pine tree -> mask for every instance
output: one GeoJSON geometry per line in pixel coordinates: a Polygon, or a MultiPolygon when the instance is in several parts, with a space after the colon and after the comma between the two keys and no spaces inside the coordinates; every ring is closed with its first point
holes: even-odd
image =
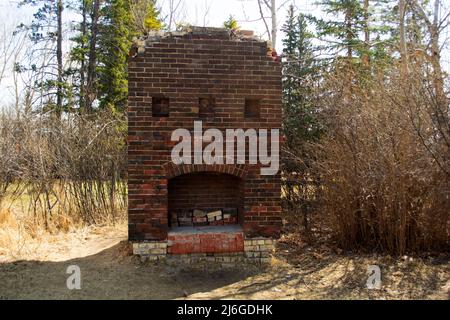
{"type": "Polygon", "coordinates": [[[392,0],[324,0],[320,2],[324,12],[334,17],[330,19],[315,19],[318,30],[319,37],[326,43],[325,47],[332,56],[337,57],[344,55],[347,62],[354,64],[362,64],[366,69],[371,66],[380,62],[384,63],[388,57],[387,52],[392,45],[392,39],[387,36],[395,27],[389,22],[392,9],[392,0]]]}
{"type": "Polygon", "coordinates": [[[135,34],[129,0],[112,0],[102,8],[102,18],[99,33],[99,50],[98,57],[99,63],[98,70],[99,78],[98,80],[100,108],[108,108],[112,110],[124,110],[127,100],[128,89],[127,72],[127,64],[129,52],[132,43],[132,39],[135,34]]]}
{"type": "Polygon", "coordinates": [[[312,44],[312,39],[313,35],[308,31],[308,23],[306,17],[301,14],[295,15],[294,8],[291,6],[288,11],[288,16],[285,24],[282,29],[287,36],[283,39],[283,55],[284,59],[283,68],[283,91],[284,113],[284,129],[287,140],[287,145],[290,147],[298,146],[306,141],[310,141],[318,137],[321,132],[316,120],[315,113],[316,112],[313,101],[313,88],[318,79],[319,67],[314,56],[314,48],[312,44]]]}
{"type": "Polygon", "coordinates": [[[162,28],[162,23],[158,18],[159,13],[156,9],[154,0],[110,0],[102,6],[100,17],[98,39],[98,65],[96,69],[98,76],[98,93],[99,107],[121,112],[126,108],[128,93],[128,63],[129,51],[131,47],[133,38],[139,36],[146,34],[149,30],[158,30],[162,28]],[[136,20],[139,16],[142,21],[142,25],[136,20]]]}
{"type": "Polygon", "coordinates": [[[151,30],[159,30],[164,27],[159,17],[159,13],[155,6],[155,0],[73,0],[75,11],[80,15],[80,19],[75,28],[75,36],[71,39],[74,45],[71,51],[71,67],[69,71],[74,83],[74,91],[79,100],[79,112],[92,112],[99,108],[109,108],[116,111],[125,110],[128,91],[127,71],[128,57],[133,38],[147,34],[151,30]]]}
{"type": "Polygon", "coordinates": [[[325,13],[332,15],[336,19],[330,20],[318,20],[318,26],[320,31],[319,35],[323,37],[330,37],[333,39],[329,43],[334,43],[328,47],[338,52],[345,51],[346,56],[350,61],[354,57],[356,52],[361,50],[364,46],[363,41],[359,39],[359,35],[364,31],[364,14],[363,7],[360,0],[325,0],[320,3],[325,13]]]}
{"type": "Polygon", "coordinates": [[[309,230],[308,211],[311,185],[314,179],[311,173],[311,157],[309,157],[307,147],[308,143],[316,141],[320,138],[321,128],[317,119],[317,109],[315,103],[315,88],[320,78],[320,67],[315,56],[315,48],[312,43],[313,34],[308,31],[308,18],[301,14],[296,14],[292,5],[288,11],[287,21],[282,29],[286,36],[283,41],[283,132],[286,139],[284,146],[285,155],[283,159],[282,167],[286,178],[284,188],[286,197],[286,203],[292,211],[302,215],[304,229],[309,230]]]}
{"type": "Polygon", "coordinates": [[[131,8],[135,29],[140,34],[144,35],[153,30],[160,30],[163,28],[163,24],[159,17],[160,12],[156,8],[155,0],[131,0],[131,8]]]}

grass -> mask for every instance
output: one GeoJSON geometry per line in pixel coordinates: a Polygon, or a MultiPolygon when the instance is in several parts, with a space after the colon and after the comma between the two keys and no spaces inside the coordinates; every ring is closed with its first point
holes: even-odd
{"type": "MultiPolygon", "coordinates": [[[[49,201],[53,205],[50,216],[44,212],[46,199],[43,193],[37,195],[31,186],[25,186],[16,184],[10,185],[0,202],[0,259],[16,259],[25,258],[31,255],[39,248],[40,244],[48,242],[53,236],[73,232],[78,232],[89,225],[81,217],[78,208],[74,203],[73,199],[69,199],[65,196],[71,193],[65,193],[60,183],[55,182],[53,188],[58,192],[49,197],[49,201]]],[[[111,217],[107,214],[100,212],[96,212],[100,217],[103,213],[104,219],[98,218],[98,225],[104,226],[111,225],[120,224],[126,221],[125,209],[123,211],[123,204],[117,204],[118,213],[111,217]]],[[[118,193],[114,196],[118,199],[124,195],[118,193]]]]}

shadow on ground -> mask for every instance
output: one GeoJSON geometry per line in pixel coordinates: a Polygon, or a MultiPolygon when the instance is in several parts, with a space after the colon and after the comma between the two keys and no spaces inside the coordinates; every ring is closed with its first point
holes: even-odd
{"type": "Polygon", "coordinates": [[[19,261],[0,264],[0,299],[190,299],[449,299],[450,271],[448,255],[440,260],[401,260],[384,257],[357,255],[337,255],[325,250],[313,250],[306,248],[280,246],[268,270],[258,270],[253,267],[218,270],[183,270],[162,264],[143,263],[136,257],[130,256],[129,246],[125,240],[93,255],[60,262],[34,261],[19,261]],[[367,267],[373,264],[379,265],[382,273],[382,290],[368,290],[366,286],[367,276],[367,267]],[[81,268],[82,290],[68,290],[66,286],[67,277],[66,270],[69,265],[77,265],[81,268]]]}
{"type": "Polygon", "coordinates": [[[181,298],[191,294],[210,291],[245,279],[250,273],[241,269],[234,269],[214,271],[203,270],[189,271],[176,269],[166,266],[140,262],[138,258],[124,254],[126,244],[122,242],[91,256],[69,260],[61,262],[21,261],[0,264],[0,299],[172,299],[181,298]],[[77,265],[81,268],[82,290],[68,290],[66,284],[69,275],[66,271],[69,265],[77,265]]]}
{"type": "Polygon", "coordinates": [[[207,292],[190,295],[189,299],[449,299],[450,277],[450,268],[448,256],[426,260],[416,259],[395,259],[387,256],[346,254],[336,254],[326,249],[307,247],[303,248],[279,245],[274,260],[270,269],[248,277],[238,282],[207,292]],[[381,290],[372,290],[367,288],[368,270],[369,265],[378,265],[381,270],[381,290]]]}

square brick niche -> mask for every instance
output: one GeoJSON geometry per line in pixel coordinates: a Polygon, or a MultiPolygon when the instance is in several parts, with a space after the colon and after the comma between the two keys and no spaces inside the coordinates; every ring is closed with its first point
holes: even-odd
{"type": "Polygon", "coordinates": [[[178,142],[171,142],[171,133],[181,127],[193,133],[194,121],[202,121],[203,131],[212,128],[221,130],[225,136],[225,129],[281,129],[281,64],[273,58],[266,42],[256,39],[249,31],[231,35],[227,30],[195,27],[190,31],[181,33],[154,33],[136,43],[132,50],[129,65],[128,160],[129,240],[135,243],[163,243],[149,246],[160,253],[189,253],[240,252],[244,250],[244,239],[276,238],[280,232],[281,222],[280,189],[280,175],[267,176],[261,175],[261,164],[187,164],[175,165],[171,160],[171,150],[178,142]]]}

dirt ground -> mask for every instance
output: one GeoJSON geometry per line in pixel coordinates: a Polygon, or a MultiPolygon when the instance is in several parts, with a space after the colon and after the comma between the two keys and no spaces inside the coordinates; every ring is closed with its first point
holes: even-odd
{"type": "Polygon", "coordinates": [[[425,259],[402,258],[396,259],[386,257],[353,255],[349,253],[335,252],[325,246],[312,247],[295,243],[287,236],[280,243],[268,269],[241,268],[213,271],[188,270],[170,267],[163,264],[142,263],[139,258],[130,255],[130,249],[126,239],[126,225],[113,227],[87,228],[74,232],[49,236],[38,241],[26,241],[19,250],[10,251],[6,248],[0,248],[0,299],[449,299],[450,281],[450,267],[448,254],[425,259]],[[368,265],[379,265],[382,276],[382,289],[369,291],[366,287],[368,265]],[[66,286],[66,268],[71,265],[78,265],[81,270],[81,290],[68,290],[66,286]]]}

